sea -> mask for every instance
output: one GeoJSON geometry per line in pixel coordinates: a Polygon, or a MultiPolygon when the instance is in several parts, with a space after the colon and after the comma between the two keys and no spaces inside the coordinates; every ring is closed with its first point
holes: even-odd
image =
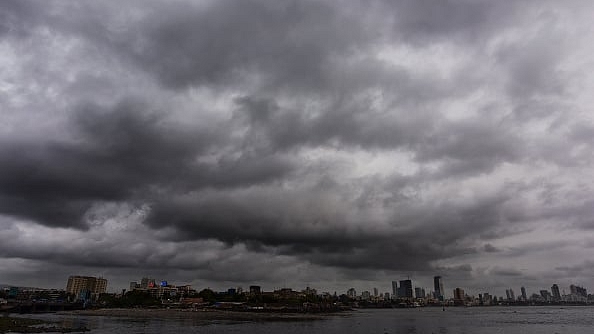
{"type": "Polygon", "coordinates": [[[84,327],[90,329],[90,334],[116,333],[120,334],[135,333],[209,333],[286,334],[309,333],[314,334],[363,333],[384,334],[391,333],[428,334],[454,334],[466,333],[489,334],[499,333],[512,334],[541,334],[546,333],[573,334],[594,333],[594,307],[581,307],[577,306],[559,307],[552,306],[542,307],[450,307],[444,309],[431,307],[408,309],[359,309],[351,312],[328,316],[321,320],[293,321],[208,321],[187,319],[153,318],[134,318],[99,316],[86,316],[62,314],[36,314],[28,317],[59,321],[64,326],[77,328],[84,327]]]}

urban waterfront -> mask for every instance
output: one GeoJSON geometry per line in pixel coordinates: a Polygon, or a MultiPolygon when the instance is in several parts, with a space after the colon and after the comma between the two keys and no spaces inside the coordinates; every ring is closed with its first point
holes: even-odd
{"type": "Polygon", "coordinates": [[[555,333],[573,334],[590,332],[594,324],[594,307],[573,307],[539,306],[537,307],[501,307],[479,308],[450,307],[443,310],[438,307],[410,309],[362,309],[350,312],[328,315],[321,320],[297,321],[234,321],[228,320],[206,321],[197,319],[156,317],[147,318],[88,316],[56,313],[31,315],[27,317],[49,320],[56,320],[66,327],[85,327],[90,329],[90,333],[102,334],[107,333],[271,333],[395,333],[431,334],[436,333],[474,333],[485,334],[504,333],[508,334],[555,333]]]}

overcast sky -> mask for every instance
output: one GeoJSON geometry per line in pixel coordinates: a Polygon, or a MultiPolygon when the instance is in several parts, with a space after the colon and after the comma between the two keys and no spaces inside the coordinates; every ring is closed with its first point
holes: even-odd
{"type": "Polygon", "coordinates": [[[587,0],[546,1],[436,0],[372,1],[12,1],[0,1],[0,283],[63,288],[69,275],[100,275],[108,279],[113,292],[146,275],[173,283],[220,289],[257,284],[268,290],[284,286],[342,293],[347,289],[391,291],[390,281],[412,277],[415,285],[432,289],[432,276],[442,274],[448,295],[457,286],[474,293],[487,291],[501,296],[506,288],[527,287],[528,294],[556,283],[564,290],[572,283],[594,290],[594,57],[594,2],[587,0]]]}

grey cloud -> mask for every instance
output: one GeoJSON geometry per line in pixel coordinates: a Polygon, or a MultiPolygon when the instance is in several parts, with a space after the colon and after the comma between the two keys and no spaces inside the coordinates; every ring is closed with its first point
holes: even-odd
{"type": "Polygon", "coordinates": [[[27,20],[23,20],[23,18],[30,18],[31,16],[35,16],[35,7],[31,2],[7,0],[0,5],[0,28],[0,37],[5,37],[11,35],[15,35],[19,37],[27,37],[27,20]]]}
{"type": "Polygon", "coordinates": [[[512,268],[505,268],[495,267],[497,268],[493,268],[490,272],[495,275],[504,276],[521,276],[523,275],[522,272],[516,269],[512,268]]]}
{"type": "Polygon", "coordinates": [[[376,148],[414,149],[416,158],[421,162],[434,161],[445,161],[442,173],[449,176],[489,172],[504,162],[514,162],[523,158],[523,143],[506,125],[476,119],[450,123],[440,118],[439,114],[431,113],[379,113],[370,112],[371,116],[361,117],[361,113],[369,112],[366,105],[340,106],[338,103],[321,115],[312,117],[294,110],[283,110],[274,100],[243,97],[236,100],[242,112],[247,113],[250,133],[248,140],[269,149],[288,149],[305,145],[316,147],[330,145],[335,141],[343,145],[376,148]]]}
{"type": "MultiPolygon", "coordinates": [[[[565,6],[549,2],[518,1],[511,5],[491,1],[301,2],[250,1],[93,3],[4,1],[0,6],[0,34],[9,81],[0,90],[4,123],[0,127],[0,213],[33,230],[74,231],[81,240],[97,240],[87,253],[79,243],[21,248],[7,240],[0,252],[4,259],[23,259],[90,271],[101,267],[128,275],[131,268],[202,276],[211,281],[267,280],[251,269],[261,256],[267,260],[264,268],[312,266],[316,274],[330,269],[351,280],[349,270],[371,280],[377,270],[387,275],[403,271],[438,272],[469,284],[475,275],[490,276],[489,271],[473,270],[472,265],[448,266],[439,263],[467,263],[482,257],[524,256],[566,246],[565,240],[537,243],[517,243],[498,249],[496,240],[520,233],[539,235],[539,223],[552,230],[570,229],[591,232],[592,200],[590,175],[592,125],[579,117],[587,107],[573,104],[572,56],[577,42],[570,40],[576,2],[565,6]],[[119,241],[130,249],[110,243],[99,225],[111,221],[111,228],[125,228],[133,218],[104,213],[98,207],[116,204],[147,210],[131,233],[119,241]],[[192,252],[200,253],[204,242],[213,242],[211,258],[192,258],[192,252]]],[[[491,273],[497,276],[516,277],[503,265],[491,273]]],[[[295,272],[281,268],[270,275],[270,281],[295,272]]]]}
{"type": "MultiPolygon", "coordinates": [[[[154,203],[148,222],[152,227],[173,226],[180,232],[172,238],[195,239],[213,238],[231,243],[244,242],[253,245],[253,249],[258,250],[262,246],[276,247],[280,254],[295,256],[323,265],[384,269],[427,270],[434,259],[452,257],[476,252],[471,245],[459,242],[460,231],[464,231],[465,235],[483,233],[498,226],[499,222],[495,218],[505,197],[488,198],[465,209],[460,208],[451,203],[445,202],[428,210],[431,204],[426,205],[424,214],[402,206],[391,219],[389,226],[374,227],[379,223],[353,220],[357,213],[347,204],[354,200],[347,196],[341,199],[333,197],[337,189],[327,189],[323,192],[306,189],[291,192],[251,189],[240,194],[235,192],[197,193],[193,196],[154,203]],[[426,237],[420,241],[414,237],[426,232],[426,237]]],[[[364,212],[371,208],[359,207],[364,212]]]]}
{"type": "Polygon", "coordinates": [[[586,276],[591,276],[594,271],[594,261],[586,260],[581,263],[576,265],[568,266],[559,266],[554,269],[558,271],[570,276],[578,276],[578,275],[582,277],[586,276]]]}
{"type": "Polygon", "coordinates": [[[4,143],[0,149],[0,154],[5,162],[0,168],[0,180],[3,212],[35,219],[49,225],[82,227],[81,217],[94,201],[129,200],[149,200],[151,188],[156,187],[183,189],[204,186],[224,187],[229,185],[238,186],[269,180],[289,172],[291,168],[289,161],[278,156],[254,157],[244,154],[238,157],[224,157],[213,164],[197,163],[197,158],[220,145],[226,145],[226,139],[220,134],[206,128],[185,128],[180,124],[172,124],[138,101],[122,101],[109,110],[93,105],[82,105],[75,114],[73,121],[76,139],[71,142],[22,142],[4,143]]]}
{"type": "Polygon", "coordinates": [[[522,40],[516,44],[502,47],[498,52],[498,61],[504,64],[503,68],[507,69],[509,73],[507,88],[511,96],[520,99],[528,99],[544,95],[559,94],[565,93],[564,89],[562,73],[557,67],[563,56],[564,47],[560,47],[564,41],[561,37],[551,36],[547,36],[534,40],[522,40]]]}
{"type": "Polygon", "coordinates": [[[507,253],[510,256],[519,256],[535,252],[549,251],[553,251],[554,249],[566,247],[573,243],[569,241],[559,240],[554,241],[538,242],[531,242],[520,245],[514,247],[510,247],[507,253]]]}
{"type": "Polygon", "coordinates": [[[522,10],[518,3],[504,5],[488,1],[475,1],[471,2],[461,1],[450,1],[428,0],[418,1],[406,0],[394,2],[385,2],[390,12],[394,13],[393,26],[394,34],[406,42],[414,44],[422,44],[438,40],[455,40],[472,43],[480,43],[508,24],[512,23],[522,10]]]}
{"type": "Polygon", "coordinates": [[[178,88],[195,84],[231,84],[236,80],[243,81],[251,79],[253,74],[263,75],[267,87],[286,86],[306,88],[329,84],[322,74],[333,56],[353,52],[357,42],[363,42],[369,35],[352,13],[344,13],[324,2],[285,2],[273,3],[258,1],[222,1],[203,6],[182,5],[178,6],[162,6],[143,18],[127,31],[117,36],[112,46],[148,71],[154,73],[167,87],[178,88]]]}
{"type": "Polygon", "coordinates": [[[490,244],[485,244],[484,247],[484,251],[489,253],[493,253],[500,252],[501,250],[494,246],[490,244]]]}

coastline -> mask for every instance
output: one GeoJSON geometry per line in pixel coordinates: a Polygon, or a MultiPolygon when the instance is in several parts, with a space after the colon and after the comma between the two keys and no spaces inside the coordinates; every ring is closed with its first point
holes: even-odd
{"type": "Polygon", "coordinates": [[[306,313],[261,312],[217,310],[210,309],[188,310],[166,309],[142,309],[115,308],[109,309],[82,310],[59,312],[57,314],[72,315],[97,316],[136,318],[180,319],[184,319],[203,320],[208,321],[213,320],[218,321],[222,320],[237,321],[305,321],[322,320],[333,316],[350,314],[350,312],[324,313],[315,313],[317,314],[306,313]]]}
{"type": "Polygon", "coordinates": [[[85,327],[79,327],[65,326],[59,322],[55,321],[20,317],[12,317],[7,314],[0,317],[0,333],[50,333],[57,332],[61,333],[82,332],[86,332],[90,330],[85,327]]]}

